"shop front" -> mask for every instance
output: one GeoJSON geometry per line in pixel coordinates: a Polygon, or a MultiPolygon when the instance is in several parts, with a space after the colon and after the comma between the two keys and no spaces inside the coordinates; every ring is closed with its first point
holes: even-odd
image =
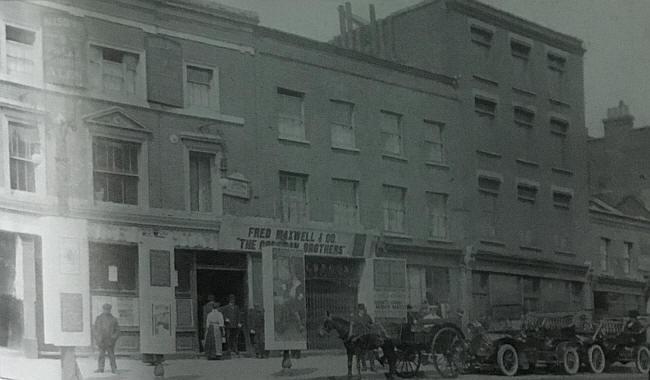
{"type": "Polygon", "coordinates": [[[623,279],[606,276],[598,276],[593,279],[593,294],[594,316],[598,319],[606,317],[618,317],[627,316],[629,312],[633,310],[637,311],[642,315],[647,314],[646,309],[646,285],[645,281],[629,279],[623,279]]]}

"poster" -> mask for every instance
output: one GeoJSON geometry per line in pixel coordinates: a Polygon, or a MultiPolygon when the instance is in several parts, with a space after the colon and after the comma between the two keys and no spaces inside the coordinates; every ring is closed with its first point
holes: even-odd
{"type": "Polygon", "coordinates": [[[151,286],[169,287],[171,285],[170,252],[162,250],[150,250],[150,266],[151,286]]]}
{"type": "Polygon", "coordinates": [[[118,270],[117,266],[113,265],[109,265],[108,268],[108,281],[111,282],[118,282],[118,270]]]}
{"type": "Polygon", "coordinates": [[[263,272],[265,323],[265,348],[269,350],[306,349],[306,312],[305,289],[304,255],[303,251],[281,248],[274,248],[268,247],[263,250],[263,272]]]}
{"type": "Polygon", "coordinates": [[[60,293],[61,323],[61,331],[66,332],[83,332],[83,296],[79,293],[60,293]]]}
{"type": "Polygon", "coordinates": [[[171,309],[169,304],[152,304],[152,325],[153,329],[152,334],[154,337],[165,336],[171,336],[171,309]]]}
{"type": "Polygon", "coordinates": [[[135,327],[139,326],[139,313],[138,308],[139,306],[137,297],[122,297],[100,296],[92,296],[92,316],[93,320],[102,313],[102,306],[107,303],[112,305],[112,313],[118,320],[119,325],[122,327],[135,327]]]}

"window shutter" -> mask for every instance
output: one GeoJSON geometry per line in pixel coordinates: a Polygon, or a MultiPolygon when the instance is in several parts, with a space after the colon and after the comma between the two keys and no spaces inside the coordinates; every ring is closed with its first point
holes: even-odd
{"type": "Polygon", "coordinates": [[[184,106],[183,89],[183,72],[182,49],[180,44],[170,39],[155,36],[151,36],[146,38],[146,51],[147,87],[148,101],[158,103],[180,108],[184,106]]]}
{"type": "Polygon", "coordinates": [[[84,23],[82,18],[56,13],[45,13],[43,17],[43,46],[44,78],[46,82],[61,85],[83,87],[85,83],[86,65],[85,49],[86,35],[84,23]]]}

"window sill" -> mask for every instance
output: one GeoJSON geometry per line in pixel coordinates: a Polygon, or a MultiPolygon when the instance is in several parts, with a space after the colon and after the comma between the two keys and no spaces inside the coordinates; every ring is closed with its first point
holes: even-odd
{"type": "Polygon", "coordinates": [[[521,250],[538,252],[542,252],[544,250],[541,248],[536,246],[520,245],[519,247],[521,250]]]}
{"type": "Polygon", "coordinates": [[[512,90],[517,93],[527,96],[532,97],[536,97],[537,95],[536,93],[528,90],[516,87],[512,87],[512,90]]]}
{"type": "Polygon", "coordinates": [[[311,144],[309,141],[305,140],[301,140],[289,137],[284,137],[280,136],[279,138],[278,136],[278,141],[286,143],[292,143],[302,145],[310,146],[311,144]]]}
{"type": "Polygon", "coordinates": [[[23,86],[28,87],[39,89],[41,89],[45,86],[42,76],[38,73],[34,73],[34,76],[29,76],[29,77],[21,75],[9,75],[4,73],[0,73],[0,80],[9,82],[23,86]]]}
{"type": "Polygon", "coordinates": [[[539,168],[540,164],[536,162],[523,159],[517,157],[516,162],[523,165],[532,167],[537,168],[539,168]]]}
{"type": "Polygon", "coordinates": [[[427,239],[428,242],[433,243],[449,244],[453,244],[454,242],[454,241],[446,239],[447,238],[433,238],[431,237],[427,239]]]}
{"type": "Polygon", "coordinates": [[[409,240],[413,239],[412,238],[412,236],[404,233],[395,232],[385,231],[383,233],[382,231],[382,236],[393,238],[409,240]]]}
{"type": "Polygon", "coordinates": [[[572,251],[556,250],[555,249],[554,253],[561,256],[574,257],[576,256],[576,253],[572,251]]]}
{"type": "Polygon", "coordinates": [[[561,100],[554,98],[550,97],[552,98],[549,98],[549,101],[551,104],[561,106],[567,108],[571,108],[571,105],[561,100]]]}
{"type": "Polygon", "coordinates": [[[502,158],[502,154],[494,152],[478,149],[476,151],[479,155],[483,155],[492,158],[498,158],[498,159],[502,158]]]}
{"type": "Polygon", "coordinates": [[[427,161],[424,163],[428,166],[429,166],[446,170],[450,170],[450,166],[446,164],[441,162],[427,161]]]}
{"type": "Polygon", "coordinates": [[[135,205],[130,204],[118,203],[111,202],[105,201],[93,200],[92,207],[96,209],[109,212],[112,211],[128,211],[141,212],[146,209],[139,203],[135,205]]]}
{"type": "Polygon", "coordinates": [[[389,159],[403,162],[407,163],[408,161],[408,159],[406,157],[402,156],[400,156],[388,153],[382,153],[382,157],[386,159],[389,159]]]}
{"type": "Polygon", "coordinates": [[[471,39],[471,42],[482,47],[488,48],[488,49],[492,47],[491,43],[487,43],[476,39],[471,39]]]}
{"type": "Polygon", "coordinates": [[[534,126],[534,124],[530,122],[527,122],[518,120],[514,120],[515,124],[516,124],[520,127],[522,127],[532,129],[534,126]]]}
{"type": "Polygon", "coordinates": [[[568,176],[573,176],[574,174],[572,170],[561,168],[553,167],[551,168],[552,172],[568,176]]]}
{"type": "Polygon", "coordinates": [[[486,245],[493,246],[504,247],[506,246],[505,242],[504,242],[500,240],[484,239],[480,239],[479,242],[486,245]]]}
{"type": "Polygon", "coordinates": [[[214,110],[209,109],[205,109],[194,107],[189,107],[185,108],[175,108],[165,109],[165,111],[176,114],[202,118],[207,119],[224,122],[230,124],[241,126],[245,125],[245,119],[241,117],[226,115],[214,110]]]}
{"type": "Polygon", "coordinates": [[[493,86],[497,87],[499,84],[497,81],[484,77],[480,75],[474,74],[472,77],[476,80],[483,83],[486,83],[493,86]]]}
{"type": "Polygon", "coordinates": [[[353,153],[360,153],[360,149],[353,147],[332,146],[331,146],[331,149],[334,151],[346,152],[353,153]]]}

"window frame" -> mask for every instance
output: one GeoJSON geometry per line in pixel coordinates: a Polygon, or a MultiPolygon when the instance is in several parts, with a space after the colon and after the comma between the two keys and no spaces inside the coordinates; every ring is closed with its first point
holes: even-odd
{"type": "Polygon", "coordinates": [[[45,197],[47,193],[46,189],[47,159],[47,148],[44,122],[38,117],[30,114],[10,111],[0,112],[0,141],[7,142],[0,144],[0,162],[2,162],[3,181],[0,185],[0,187],[5,189],[15,196],[28,198],[39,197],[45,197]],[[12,123],[31,125],[37,129],[40,147],[38,162],[32,161],[34,164],[34,174],[35,188],[33,192],[16,189],[11,189],[10,150],[10,136],[9,125],[12,123]]]}
{"type": "Polygon", "coordinates": [[[515,37],[510,37],[510,51],[513,58],[521,59],[529,62],[532,51],[532,47],[533,47],[531,43],[515,37]],[[522,46],[525,49],[517,49],[522,46]],[[522,50],[526,50],[525,52],[522,50]],[[514,47],[517,46],[517,48],[514,47]]]}
{"type": "Polygon", "coordinates": [[[447,162],[447,156],[445,140],[445,136],[446,124],[442,122],[424,119],[423,123],[426,128],[438,128],[439,133],[438,134],[440,138],[438,142],[432,139],[428,139],[428,134],[425,129],[425,136],[424,140],[427,152],[425,161],[429,163],[444,164],[447,162]],[[431,157],[432,150],[431,149],[432,145],[438,146],[440,150],[440,160],[432,160],[431,157]]]}
{"type": "Polygon", "coordinates": [[[86,64],[86,70],[90,71],[91,63],[91,49],[95,48],[106,49],[110,49],[129,54],[133,54],[138,56],[138,61],[136,67],[135,90],[135,94],[108,92],[104,91],[103,72],[103,57],[100,69],[102,72],[102,77],[100,81],[100,88],[95,88],[89,80],[87,86],[89,93],[96,97],[115,101],[123,103],[126,100],[138,101],[142,103],[147,101],[146,55],[146,50],[142,49],[135,49],[128,47],[120,46],[94,39],[88,39],[86,46],[87,51],[86,64]]]}
{"type": "Polygon", "coordinates": [[[192,111],[204,111],[212,113],[220,113],[220,82],[219,69],[217,66],[207,65],[192,61],[183,61],[183,89],[184,105],[187,110],[192,111]],[[190,103],[189,91],[188,72],[189,67],[195,67],[199,69],[212,71],[212,77],[210,82],[209,101],[209,105],[207,106],[198,105],[190,103]]]}
{"type": "MultiPolygon", "coordinates": [[[[307,135],[307,129],[305,117],[305,103],[306,93],[301,91],[293,90],[283,87],[278,86],[275,91],[276,99],[276,126],[278,130],[278,139],[299,142],[308,142],[307,135]],[[282,133],[281,126],[281,118],[289,118],[289,116],[282,114],[282,105],[283,97],[292,97],[300,99],[300,117],[298,120],[301,127],[301,136],[293,136],[282,133]]],[[[292,118],[291,118],[293,120],[297,120],[292,118]]]]}
{"type": "Polygon", "coordinates": [[[8,22],[4,20],[0,20],[0,79],[35,86],[42,87],[44,83],[43,58],[42,30],[41,27],[28,26],[20,23],[8,22]],[[8,74],[8,58],[7,60],[8,45],[6,37],[6,28],[7,26],[35,33],[35,37],[33,46],[34,54],[34,72],[31,74],[8,74]]]}
{"type": "Polygon", "coordinates": [[[408,189],[404,187],[387,184],[382,184],[382,196],[383,200],[382,203],[383,225],[383,231],[388,233],[399,234],[403,235],[407,233],[407,193],[408,189]],[[400,190],[401,198],[401,209],[391,209],[387,207],[389,200],[387,196],[387,191],[390,189],[400,190]],[[401,226],[398,226],[398,230],[390,229],[389,222],[388,224],[389,219],[387,214],[390,209],[398,213],[402,213],[401,226]]]}
{"type": "Polygon", "coordinates": [[[427,198],[427,213],[429,221],[431,226],[428,232],[428,238],[431,240],[445,241],[450,238],[449,223],[449,210],[448,206],[449,194],[445,193],[430,191],[426,191],[425,195],[427,198]],[[434,197],[436,196],[441,196],[442,198],[443,212],[439,215],[435,214],[433,209],[430,209],[429,205],[433,202],[433,198],[429,199],[429,197],[434,197]],[[435,234],[436,229],[433,227],[437,224],[433,223],[435,216],[442,217],[443,234],[435,234]]]}
{"type": "Polygon", "coordinates": [[[355,211],[354,220],[348,221],[348,223],[338,223],[336,219],[336,200],[331,199],[332,207],[332,219],[333,223],[338,225],[345,226],[350,226],[355,227],[360,225],[360,218],[359,195],[359,180],[353,180],[342,178],[338,178],[334,177],[331,179],[333,184],[336,181],[351,183],[353,187],[354,197],[354,207],[355,211]]]}
{"type": "Polygon", "coordinates": [[[477,20],[470,20],[469,27],[468,29],[470,42],[489,49],[493,46],[495,34],[495,28],[487,24],[480,22],[477,20]],[[475,38],[479,36],[482,38],[475,38]]]}
{"type": "Polygon", "coordinates": [[[623,253],[623,273],[629,276],[632,272],[632,261],[634,245],[633,243],[628,241],[624,241],[623,244],[624,248],[623,253]]]}
{"type": "Polygon", "coordinates": [[[280,170],[278,174],[279,194],[279,218],[282,223],[293,225],[309,222],[311,218],[309,191],[309,175],[301,173],[280,170]],[[285,201],[285,196],[283,187],[282,186],[282,176],[289,177],[295,177],[296,179],[300,178],[304,185],[304,212],[298,212],[297,219],[285,219],[284,215],[285,201]]]}
{"type": "Polygon", "coordinates": [[[478,94],[474,94],[474,112],[480,115],[484,115],[489,117],[493,119],[496,117],[498,108],[498,100],[493,98],[478,94]],[[478,106],[478,103],[482,103],[486,105],[491,104],[490,108],[493,110],[488,110],[478,106]]]}
{"type": "Polygon", "coordinates": [[[611,244],[611,239],[603,237],[600,237],[599,243],[600,243],[599,249],[600,257],[600,272],[609,272],[609,256],[611,244]]]}
{"type": "Polygon", "coordinates": [[[108,136],[92,135],[92,143],[90,151],[91,155],[91,166],[92,174],[93,202],[96,204],[104,204],[119,205],[129,207],[136,207],[140,205],[142,187],[141,184],[141,174],[142,167],[140,155],[142,147],[142,143],[139,141],[113,137],[114,136],[108,136]],[[99,169],[95,170],[95,159],[94,161],[95,153],[94,148],[97,139],[109,140],[115,143],[130,144],[137,146],[137,161],[138,170],[137,174],[122,172],[113,172],[99,169]],[[117,175],[127,177],[133,177],[137,178],[137,203],[133,204],[124,202],[114,202],[107,200],[108,201],[101,200],[96,198],[95,185],[95,173],[97,172],[108,174],[117,175]]]}
{"type": "Polygon", "coordinates": [[[356,107],[355,103],[343,100],[335,99],[330,99],[330,108],[334,104],[346,105],[350,107],[350,124],[348,125],[333,121],[331,117],[329,121],[330,129],[330,141],[331,147],[336,149],[351,150],[357,150],[356,141],[356,107]],[[334,143],[334,127],[345,128],[349,128],[351,131],[352,140],[350,145],[346,146],[338,145],[334,143]]]}
{"type": "Polygon", "coordinates": [[[528,127],[534,127],[536,119],[536,113],[534,108],[529,107],[517,104],[513,104],[513,122],[519,126],[528,127]],[[521,117],[518,117],[518,115],[521,116],[521,114],[525,114],[527,118],[522,119],[521,117]]]}
{"type": "Polygon", "coordinates": [[[574,196],[573,192],[569,190],[559,189],[552,189],[552,195],[553,205],[555,208],[568,210],[571,209],[574,196]],[[564,201],[560,202],[560,198],[557,197],[568,199],[565,203],[564,201]]]}
{"type": "Polygon", "coordinates": [[[224,159],[220,136],[213,135],[201,134],[202,135],[185,132],[179,135],[183,148],[183,167],[187,169],[184,172],[184,205],[186,211],[195,214],[221,215],[223,204],[223,187],[219,185],[222,178],[222,173],[220,172],[221,162],[224,159]],[[191,152],[202,153],[212,155],[211,170],[211,186],[212,200],[211,211],[195,211],[191,210],[190,177],[190,156],[191,152]]]}
{"type": "Polygon", "coordinates": [[[404,134],[404,128],[403,123],[404,115],[399,113],[386,110],[381,110],[380,113],[382,119],[380,127],[381,144],[382,154],[385,156],[389,156],[403,158],[405,157],[404,134]],[[399,140],[399,152],[396,153],[386,150],[386,143],[385,136],[396,136],[399,140]],[[389,115],[397,119],[397,134],[393,133],[384,129],[385,124],[384,121],[389,115]]]}

